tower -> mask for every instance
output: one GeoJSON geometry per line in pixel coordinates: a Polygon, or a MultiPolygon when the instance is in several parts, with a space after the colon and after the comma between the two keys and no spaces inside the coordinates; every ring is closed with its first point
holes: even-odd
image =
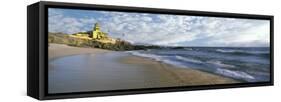
{"type": "Polygon", "coordinates": [[[106,33],[101,31],[100,28],[99,24],[97,23],[95,23],[92,33],[92,38],[95,39],[102,39],[107,38],[107,34],[106,33]]]}
{"type": "Polygon", "coordinates": [[[100,27],[98,23],[95,23],[94,27],[94,31],[97,31],[95,30],[100,31],[100,27]]]}
{"type": "Polygon", "coordinates": [[[98,23],[95,23],[92,33],[93,34],[92,37],[93,39],[97,39],[102,38],[100,36],[101,30],[100,32],[100,27],[98,23]]]}

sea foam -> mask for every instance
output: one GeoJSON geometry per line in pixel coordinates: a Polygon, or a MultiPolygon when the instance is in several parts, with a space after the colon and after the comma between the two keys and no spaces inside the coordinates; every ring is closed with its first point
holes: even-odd
{"type": "Polygon", "coordinates": [[[207,63],[215,65],[219,67],[231,68],[235,68],[235,66],[233,65],[225,64],[220,61],[219,61],[209,60],[211,61],[207,61],[207,63]]]}
{"type": "Polygon", "coordinates": [[[217,52],[226,53],[239,53],[252,54],[267,54],[270,52],[266,51],[249,51],[241,50],[227,49],[216,49],[217,52]]]}
{"type": "Polygon", "coordinates": [[[161,61],[161,59],[162,57],[157,55],[144,53],[139,52],[135,51],[127,51],[131,54],[137,56],[148,58],[153,59],[157,61],[161,61]]]}
{"type": "Polygon", "coordinates": [[[185,65],[177,61],[173,61],[173,60],[167,58],[167,56],[162,56],[151,54],[143,53],[135,51],[127,51],[133,55],[141,57],[149,58],[157,61],[172,65],[177,66],[183,68],[187,68],[185,65]]]}
{"type": "Polygon", "coordinates": [[[216,72],[216,73],[226,76],[238,79],[241,79],[246,80],[250,82],[255,80],[256,79],[252,76],[244,72],[238,71],[233,71],[231,70],[218,68],[216,72]]]}
{"type": "Polygon", "coordinates": [[[188,58],[180,56],[176,56],[177,59],[188,62],[196,63],[201,64],[199,63],[204,63],[202,61],[188,58]]]}

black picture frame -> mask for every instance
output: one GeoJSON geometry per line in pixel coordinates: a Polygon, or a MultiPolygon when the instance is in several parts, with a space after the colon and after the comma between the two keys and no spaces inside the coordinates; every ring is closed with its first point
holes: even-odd
{"type": "Polygon", "coordinates": [[[27,95],[40,100],[54,99],[69,98],[94,97],[99,96],[122,95],[135,94],[152,93],[167,92],[182,91],[199,90],[214,89],[235,88],[245,87],[268,86],[272,86],[274,83],[273,78],[274,74],[273,69],[274,65],[273,51],[274,43],[273,39],[274,27],[274,17],[271,15],[259,15],[249,14],[227,13],[215,12],[195,11],[181,10],[165,9],[151,8],[133,7],[119,6],[103,5],[85,4],[71,3],[53,2],[41,1],[36,3],[32,4],[27,7],[27,36],[27,56],[28,60],[27,65],[27,95]],[[259,82],[245,83],[231,84],[209,85],[194,86],[178,87],[156,88],[140,89],[132,89],[122,90],[106,91],[84,92],[64,93],[52,94],[48,94],[47,89],[48,91],[48,39],[48,8],[68,8],[75,9],[94,10],[117,11],[130,12],[153,13],[181,15],[203,16],[214,17],[240,18],[253,19],[270,20],[270,82],[259,82]]]}

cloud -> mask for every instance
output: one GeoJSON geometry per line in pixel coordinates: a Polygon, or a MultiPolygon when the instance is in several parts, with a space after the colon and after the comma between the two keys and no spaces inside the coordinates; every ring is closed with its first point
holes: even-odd
{"type": "Polygon", "coordinates": [[[64,33],[71,34],[79,32],[87,31],[91,29],[92,29],[93,24],[97,22],[97,20],[92,18],[79,18],[67,16],[60,11],[61,10],[53,9],[49,9],[48,22],[48,28],[50,32],[60,32],[64,33]]]}
{"type": "Polygon", "coordinates": [[[120,38],[129,41],[133,43],[141,43],[158,45],[175,46],[269,46],[269,21],[263,20],[240,19],[228,18],[188,16],[175,15],[157,14],[128,13],[119,12],[97,11],[75,10],[55,9],[49,9],[49,32],[61,32],[70,34],[82,31],[87,31],[92,30],[93,24],[97,22],[101,24],[102,30],[109,33],[109,35],[115,38],[120,38]]]}

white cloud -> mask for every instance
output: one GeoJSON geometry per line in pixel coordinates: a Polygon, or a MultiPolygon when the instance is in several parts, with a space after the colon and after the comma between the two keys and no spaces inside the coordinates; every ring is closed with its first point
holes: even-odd
{"type": "MultiPolygon", "coordinates": [[[[156,14],[125,13],[119,12],[106,12],[102,11],[88,12],[86,13],[95,13],[99,12],[100,17],[80,17],[68,16],[62,12],[64,10],[51,10],[49,13],[49,30],[53,32],[62,32],[70,34],[75,32],[91,30],[94,23],[98,22],[101,23],[102,29],[103,31],[108,32],[110,36],[117,38],[121,38],[125,40],[130,41],[134,43],[144,43],[160,45],[164,45],[193,46],[268,46],[269,42],[269,21],[261,20],[240,19],[226,18],[202,17],[191,16],[187,16],[156,14]]],[[[84,13],[79,13],[82,15],[84,13]]]]}
{"type": "Polygon", "coordinates": [[[91,18],[80,18],[70,17],[63,14],[63,12],[58,11],[60,10],[53,9],[49,9],[49,15],[48,20],[49,28],[48,28],[50,32],[60,32],[64,33],[71,34],[83,31],[86,31],[90,29],[88,25],[93,25],[98,20],[91,18]]]}

